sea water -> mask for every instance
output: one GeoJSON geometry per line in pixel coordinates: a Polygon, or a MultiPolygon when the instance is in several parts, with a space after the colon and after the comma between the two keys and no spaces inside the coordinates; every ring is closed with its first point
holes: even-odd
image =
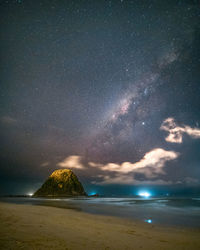
{"type": "Polygon", "coordinates": [[[200,197],[192,197],[188,198],[180,197],[159,197],[151,198],[119,197],[104,197],[100,198],[96,197],[72,198],[51,199],[43,198],[18,198],[14,197],[12,198],[1,198],[0,200],[13,203],[22,204],[41,205],[46,206],[50,206],[76,210],[94,214],[108,215],[127,218],[153,224],[159,224],[171,226],[187,227],[200,228],[200,197]]]}

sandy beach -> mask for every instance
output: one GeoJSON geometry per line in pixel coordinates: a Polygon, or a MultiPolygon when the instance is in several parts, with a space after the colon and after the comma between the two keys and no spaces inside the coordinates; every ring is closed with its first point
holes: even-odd
{"type": "Polygon", "coordinates": [[[0,249],[69,249],[67,250],[76,249],[147,249],[185,249],[189,250],[196,249],[200,249],[200,230],[194,229],[182,229],[165,227],[149,224],[136,222],[120,218],[97,215],[88,214],[72,210],[52,207],[27,205],[19,205],[0,202],[0,249]]]}

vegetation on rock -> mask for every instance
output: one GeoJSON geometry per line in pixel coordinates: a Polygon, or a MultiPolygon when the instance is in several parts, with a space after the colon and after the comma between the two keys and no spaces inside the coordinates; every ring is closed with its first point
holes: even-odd
{"type": "Polygon", "coordinates": [[[35,192],[34,196],[36,197],[40,197],[53,196],[51,197],[57,196],[61,197],[70,196],[82,196],[86,195],[86,194],[82,185],[75,174],[71,170],[67,169],[58,169],[60,170],[55,170],[48,178],[41,187],[35,192]]]}

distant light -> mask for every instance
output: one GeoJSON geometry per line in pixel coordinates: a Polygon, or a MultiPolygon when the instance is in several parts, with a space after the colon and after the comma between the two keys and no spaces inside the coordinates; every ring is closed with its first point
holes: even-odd
{"type": "Polygon", "coordinates": [[[148,223],[152,223],[152,220],[150,219],[144,220],[148,223]]]}
{"type": "Polygon", "coordinates": [[[148,192],[139,192],[139,196],[141,196],[147,198],[151,196],[152,195],[148,192]]]}
{"type": "Polygon", "coordinates": [[[96,192],[91,192],[90,195],[93,196],[91,195],[96,195],[96,192]]]}
{"type": "Polygon", "coordinates": [[[28,196],[33,196],[33,193],[29,193],[28,196]]]}

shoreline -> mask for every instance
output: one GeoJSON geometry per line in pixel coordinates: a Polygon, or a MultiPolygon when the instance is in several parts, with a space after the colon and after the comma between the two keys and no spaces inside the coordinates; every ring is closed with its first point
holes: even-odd
{"type": "Polygon", "coordinates": [[[190,207],[188,203],[188,199],[182,198],[180,204],[168,204],[173,200],[166,200],[167,204],[163,206],[162,199],[157,198],[158,202],[155,202],[154,199],[150,199],[146,200],[144,199],[136,200],[125,200],[118,198],[118,200],[112,201],[112,198],[104,198],[100,201],[96,202],[94,198],[87,199],[82,202],[82,199],[67,199],[55,198],[57,199],[41,198],[36,198],[28,197],[30,198],[22,197],[8,197],[1,199],[0,197],[0,202],[4,202],[9,203],[16,204],[48,206],[66,209],[70,209],[83,212],[84,213],[100,215],[109,216],[113,216],[119,218],[131,220],[135,222],[143,223],[147,223],[163,227],[176,228],[200,229],[199,221],[200,217],[199,211],[199,204],[193,204],[193,207],[190,207]],[[183,201],[188,207],[184,209],[183,201]],[[134,205],[129,205],[132,201],[134,205]],[[153,200],[153,207],[152,204],[152,200],[153,200]]]}
{"type": "Polygon", "coordinates": [[[93,214],[73,210],[47,206],[24,205],[2,202],[0,202],[0,249],[89,249],[164,249],[200,249],[200,230],[196,229],[180,228],[150,224],[131,220],[124,218],[93,214]]]}

